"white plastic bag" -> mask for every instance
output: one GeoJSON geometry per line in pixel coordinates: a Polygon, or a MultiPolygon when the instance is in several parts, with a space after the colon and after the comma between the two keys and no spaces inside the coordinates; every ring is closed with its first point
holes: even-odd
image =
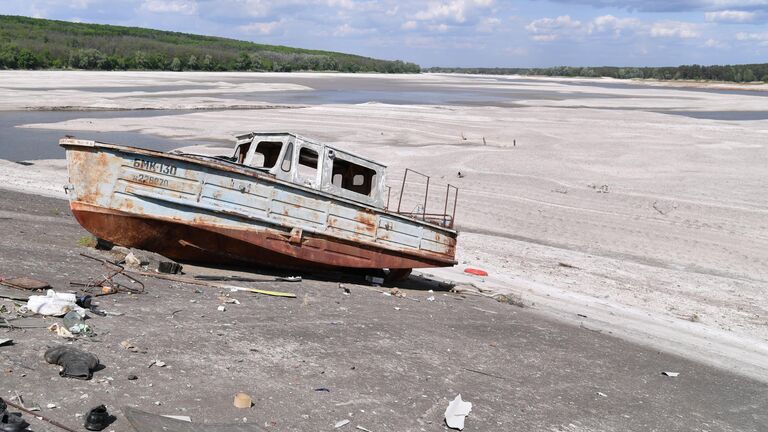
{"type": "Polygon", "coordinates": [[[46,296],[30,296],[27,303],[27,309],[32,312],[43,315],[58,316],[63,316],[68,312],[73,310],[82,311],[82,308],[76,305],[76,295],[69,293],[57,293],[53,290],[48,290],[46,296]]]}

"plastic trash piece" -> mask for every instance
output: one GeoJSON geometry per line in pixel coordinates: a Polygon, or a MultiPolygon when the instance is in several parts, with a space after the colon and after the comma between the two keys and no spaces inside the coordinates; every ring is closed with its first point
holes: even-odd
{"type": "Polygon", "coordinates": [[[0,346],[7,345],[11,345],[13,341],[12,339],[0,339],[0,346]]]}
{"type": "Polygon", "coordinates": [[[27,308],[32,312],[43,315],[58,316],[63,316],[68,312],[74,310],[83,310],[76,303],[77,299],[75,294],[65,293],[58,293],[53,290],[48,290],[45,296],[30,296],[27,302],[27,308]]]}
{"type": "Polygon", "coordinates": [[[350,423],[350,420],[346,419],[342,420],[341,420],[335,423],[334,428],[340,428],[350,423]]]}
{"type": "Polygon", "coordinates": [[[664,372],[660,373],[665,376],[672,377],[677,377],[679,374],[679,372],[662,371],[664,372]]]}
{"type": "Polygon", "coordinates": [[[454,400],[450,402],[444,413],[446,423],[449,428],[463,430],[464,426],[465,417],[471,412],[472,406],[471,402],[462,401],[461,394],[458,394],[454,400]]]}
{"type": "Polygon", "coordinates": [[[488,275],[487,271],[481,269],[473,268],[467,268],[463,271],[466,273],[478,276],[488,276],[488,275]]]}
{"type": "Polygon", "coordinates": [[[61,345],[52,348],[46,351],[44,357],[47,362],[52,364],[56,364],[62,367],[61,371],[59,372],[60,376],[85,380],[90,380],[94,369],[99,365],[99,360],[95,355],[78,349],[72,346],[66,345],[61,345]]]}
{"type": "Polygon", "coordinates": [[[234,406],[238,408],[250,408],[252,405],[252,398],[248,394],[240,392],[236,394],[234,398],[234,406]]]}
{"type": "Polygon", "coordinates": [[[87,324],[85,322],[84,318],[84,314],[74,310],[69,312],[64,316],[63,321],[64,327],[68,330],[73,334],[80,334],[88,336],[92,336],[93,332],[92,328],[87,324]]]}
{"type": "Polygon", "coordinates": [[[58,336],[66,338],[74,338],[74,336],[68,329],[64,327],[64,325],[58,323],[54,323],[48,327],[48,330],[52,332],[57,334],[58,336]]]}

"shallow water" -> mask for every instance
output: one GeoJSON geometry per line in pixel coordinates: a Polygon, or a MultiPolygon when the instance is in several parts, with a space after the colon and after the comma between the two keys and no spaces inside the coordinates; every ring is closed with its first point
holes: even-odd
{"type": "Polygon", "coordinates": [[[73,135],[79,138],[97,140],[147,148],[157,150],[166,151],[186,145],[205,144],[200,142],[175,140],[137,132],[101,132],[85,131],[81,133],[70,131],[62,131],[53,129],[19,128],[14,126],[35,123],[52,123],[81,118],[150,117],[185,113],[189,111],[143,111],[97,111],[89,112],[53,111],[14,111],[0,112],[0,159],[19,161],[39,159],[53,159],[65,157],[64,149],[58,146],[58,140],[67,135],[73,135]]]}
{"type": "MultiPolygon", "coordinates": [[[[666,87],[650,87],[632,82],[580,82],[565,80],[554,80],[566,88],[559,91],[537,88],[485,88],[488,83],[496,84],[529,82],[538,83],[542,81],[529,78],[472,76],[459,87],[439,82],[432,83],[414,79],[393,79],[375,76],[316,75],[311,77],[295,75],[278,76],[254,74],[250,76],[224,77],[228,82],[290,83],[311,87],[313,90],[233,92],[223,87],[220,93],[202,93],[198,95],[282,104],[316,105],[325,104],[356,104],[372,102],[400,105],[433,104],[438,105],[515,107],[520,100],[605,99],[627,98],[631,96],[583,92],[584,87],[644,89],[675,91],[678,98],[688,98],[682,92],[688,92],[694,99],[697,92],[710,92],[735,95],[768,96],[768,92],[666,87]]],[[[203,142],[174,140],[136,132],[81,132],[20,128],[14,126],[33,123],[52,123],[81,118],[150,117],[187,113],[191,111],[167,110],[136,111],[22,111],[0,112],[0,158],[15,161],[64,157],[64,151],[56,144],[65,134],[165,151],[185,145],[208,144],[203,142]]],[[[78,89],[86,91],[140,91],[146,93],[135,97],[152,98],[153,93],[182,90],[189,91],[178,97],[195,96],[195,90],[217,88],[211,81],[197,81],[191,75],[187,85],[156,85],[121,87],[83,87],[78,89]]],[[[647,111],[703,119],[733,121],[768,120],[768,111],[679,111],[648,108],[647,111]]],[[[31,90],[45,91],[51,88],[45,85],[31,90]]],[[[634,99],[644,96],[632,95],[634,99]]]]}

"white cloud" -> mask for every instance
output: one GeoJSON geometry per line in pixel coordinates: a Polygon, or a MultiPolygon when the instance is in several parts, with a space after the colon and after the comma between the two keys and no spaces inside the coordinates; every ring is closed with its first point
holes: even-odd
{"type": "Polygon", "coordinates": [[[385,11],[385,14],[388,16],[396,16],[399,11],[399,5],[395,5],[394,7],[385,11]]]}
{"type": "Polygon", "coordinates": [[[756,33],[755,32],[749,33],[744,32],[740,32],[736,34],[736,40],[742,41],[757,42],[761,46],[768,46],[768,32],[756,33]]]}
{"type": "Polygon", "coordinates": [[[158,13],[178,13],[186,15],[193,15],[197,13],[198,8],[195,0],[144,0],[141,6],[141,9],[151,12],[158,13]]]}
{"type": "Polygon", "coordinates": [[[526,25],[525,29],[534,36],[531,37],[537,41],[547,42],[555,40],[562,36],[566,36],[575,33],[581,33],[583,30],[582,23],[577,20],[573,20],[568,14],[554,18],[543,18],[535,20],[526,25]]]}
{"type": "Polygon", "coordinates": [[[277,21],[265,22],[255,22],[250,24],[239,26],[238,28],[242,33],[249,34],[254,34],[269,35],[274,33],[278,29],[285,23],[285,19],[281,19],[277,21]]]}
{"type": "Polygon", "coordinates": [[[608,31],[613,33],[615,36],[619,36],[625,30],[633,30],[641,28],[642,24],[639,20],[632,18],[618,18],[612,15],[605,15],[597,17],[590,22],[587,28],[587,33],[595,33],[608,31]]]}
{"type": "Polygon", "coordinates": [[[680,38],[685,39],[699,37],[700,33],[700,25],[688,22],[672,21],[667,21],[648,23],[632,18],[621,18],[610,15],[599,16],[587,22],[572,19],[569,15],[565,15],[554,18],[543,18],[532,21],[524,27],[531,35],[532,40],[543,42],[548,42],[565,38],[583,38],[588,36],[597,37],[606,33],[611,33],[614,37],[618,37],[625,33],[640,35],[647,35],[660,38],[680,38]]]}
{"type": "Polygon", "coordinates": [[[377,29],[371,28],[366,28],[366,29],[354,27],[347,23],[345,23],[342,25],[337,27],[334,31],[333,35],[339,37],[355,35],[359,35],[375,33],[377,29]]]}
{"type": "Polygon", "coordinates": [[[725,48],[729,47],[729,45],[721,41],[711,38],[710,38],[703,44],[707,47],[712,48],[725,48]]]}
{"type": "Polygon", "coordinates": [[[482,20],[477,26],[477,30],[480,32],[492,32],[501,26],[501,19],[494,17],[489,17],[482,20]]]}
{"type": "Polygon", "coordinates": [[[493,0],[452,0],[448,1],[431,1],[425,10],[418,11],[412,18],[422,21],[441,20],[448,19],[458,23],[464,23],[467,19],[468,15],[475,9],[482,8],[487,8],[493,4],[493,0]]]}
{"type": "Polygon", "coordinates": [[[445,23],[441,23],[439,24],[430,25],[429,24],[428,29],[432,31],[444,33],[448,31],[449,30],[449,26],[445,23]]]}
{"type": "Polygon", "coordinates": [[[401,25],[401,29],[406,30],[412,30],[417,28],[418,27],[418,23],[415,21],[412,20],[405,22],[401,25]]]}
{"type": "Polygon", "coordinates": [[[705,13],[705,19],[709,22],[720,22],[743,23],[753,22],[757,16],[756,12],[752,12],[733,10],[722,10],[724,11],[708,12],[705,13]]]}
{"type": "Polygon", "coordinates": [[[665,38],[679,38],[684,39],[695,38],[699,36],[698,25],[692,23],[676,21],[665,21],[661,22],[657,22],[652,25],[650,29],[650,34],[652,37],[665,38]]]}
{"type": "Polygon", "coordinates": [[[331,7],[336,7],[344,9],[353,9],[355,8],[355,4],[353,0],[326,0],[326,4],[331,7]]]}

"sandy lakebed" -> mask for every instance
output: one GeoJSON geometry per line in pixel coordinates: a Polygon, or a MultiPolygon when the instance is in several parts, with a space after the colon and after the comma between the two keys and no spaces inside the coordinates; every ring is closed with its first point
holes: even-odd
{"type": "MultiPolygon", "coordinates": [[[[512,293],[541,313],[760,379],[768,381],[768,193],[768,92],[763,84],[735,90],[717,85],[622,82],[608,79],[572,79],[424,74],[384,76],[378,75],[118,72],[36,72],[0,71],[0,117],[23,111],[82,110],[76,118],[14,125],[20,128],[74,135],[80,138],[121,133],[168,138],[175,147],[188,146],[206,152],[230,152],[233,134],[251,131],[290,131],[322,140],[384,162],[390,167],[390,184],[397,186],[406,166],[430,174],[438,185],[450,183],[460,187],[457,217],[459,265],[452,269],[429,269],[422,272],[494,292],[512,293]],[[152,116],[89,115],[89,110],[156,110],[152,116]],[[486,269],[491,275],[481,280],[462,273],[469,266],[486,269]]],[[[0,187],[62,198],[66,174],[63,149],[58,157],[19,164],[16,158],[0,162],[0,187]]],[[[11,141],[14,133],[6,131],[0,148],[25,144],[11,141]]]]}

